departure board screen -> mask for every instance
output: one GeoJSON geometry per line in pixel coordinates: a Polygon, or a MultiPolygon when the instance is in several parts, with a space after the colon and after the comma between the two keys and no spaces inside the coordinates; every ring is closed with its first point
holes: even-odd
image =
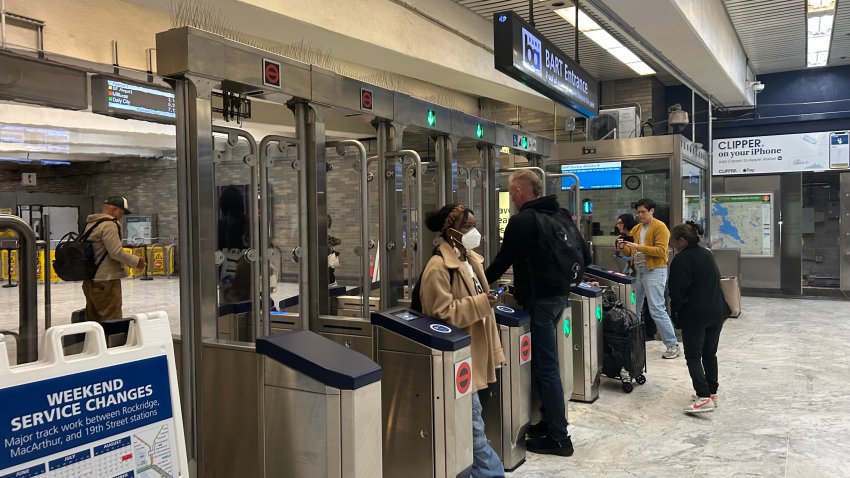
{"type": "Polygon", "coordinates": [[[159,122],[171,124],[175,122],[176,114],[174,94],[170,89],[155,85],[100,75],[96,75],[91,78],[92,110],[95,113],[124,118],[159,122]]]}

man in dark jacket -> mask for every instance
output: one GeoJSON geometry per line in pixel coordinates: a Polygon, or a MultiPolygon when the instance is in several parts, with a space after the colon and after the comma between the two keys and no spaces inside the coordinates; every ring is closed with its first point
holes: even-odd
{"type": "MultiPolygon", "coordinates": [[[[528,170],[519,170],[510,176],[509,189],[512,202],[519,209],[519,213],[511,217],[506,227],[500,251],[486,271],[487,281],[492,283],[499,279],[509,267],[513,266],[514,282],[514,295],[531,317],[532,351],[532,372],[538,386],[543,410],[543,421],[530,427],[526,444],[528,450],[537,453],[572,456],[573,446],[567,428],[563,386],[561,382],[556,337],[556,327],[561,316],[568,305],[569,290],[541,278],[560,271],[551,271],[556,265],[540,249],[538,241],[538,228],[535,214],[556,212],[560,209],[555,195],[542,197],[542,181],[536,174],[528,170]]],[[[583,251],[586,266],[590,261],[589,252],[586,247],[583,251]]]]}

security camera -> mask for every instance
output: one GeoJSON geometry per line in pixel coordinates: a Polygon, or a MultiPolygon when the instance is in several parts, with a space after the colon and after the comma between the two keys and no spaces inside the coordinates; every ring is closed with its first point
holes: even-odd
{"type": "Polygon", "coordinates": [[[750,81],[752,82],[748,82],[748,86],[752,88],[755,93],[761,92],[765,89],[765,85],[760,81],[750,81]]]}

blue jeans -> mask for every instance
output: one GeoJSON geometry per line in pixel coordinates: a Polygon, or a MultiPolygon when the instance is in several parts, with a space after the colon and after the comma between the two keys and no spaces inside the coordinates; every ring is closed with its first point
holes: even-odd
{"type": "Polygon", "coordinates": [[[549,436],[554,440],[560,442],[568,437],[566,413],[563,388],[560,371],[556,337],[559,319],[569,303],[568,297],[549,297],[535,300],[525,304],[524,309],[531,315],[531,328],[532,356],[531,360],[532,374],[536,382],[541,400],[543,421],[548,424],[549,436]]]}
{"type": "Polygon", "coordinates": [[[668,274],[668,268],[659,268],[648,270],[645,265],[639,265],[635,267],[636,279],[633,285],[636,299],[636,311],[639,316],[643,308],[643,302],[646,297],[651,317],[655,323],[659,333],[665,346],[670,347],[678,346],[678,343],[672,323],[666,309],[665,296],[668,274]]]}
{"type": "Polygon", "coordinates": [[[472,478],[493,478],[504,477],[504,468],[500,459],[489,443],[485,434],[485,425],[482,416],[482,406],[477,392],[472,394],[472,414],[473,436],[473,455],[472,478]]]}

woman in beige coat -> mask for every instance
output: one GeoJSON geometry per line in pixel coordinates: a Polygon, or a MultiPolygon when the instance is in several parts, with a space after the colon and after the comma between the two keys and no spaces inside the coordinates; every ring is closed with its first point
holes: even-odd
{"type": "Polygon", "coordinates": [[[447,322],[468,332],[471,337],[471,347],[473,390],[472,398],[473,408],[473,477],[504,477],[504,468],[496,453],[489,444],[485,435],[480,402],[477,391],[486,389],[488,384],[496,381],[495,371],[505,360],[492,306],[496,298],[488,294],[482,256],[473,251],[480,243],[481,236],[475,227],[475,217],[472,211],[462,204],[450,204],[427,217],[425,224],[432,231],[440,233],[441,241],[422,273],[420,285],[420,297],[424,313],[447,322]]]}

